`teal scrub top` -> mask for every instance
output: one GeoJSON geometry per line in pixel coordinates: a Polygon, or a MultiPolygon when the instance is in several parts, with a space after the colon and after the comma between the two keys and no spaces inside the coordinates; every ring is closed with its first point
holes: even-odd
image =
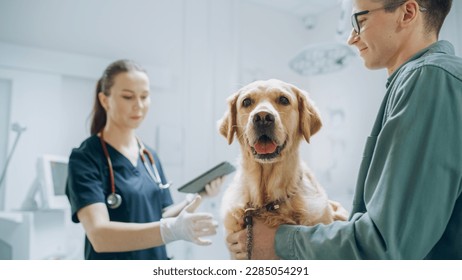
{"type": "Polygon", "coordinates": [[[357,181],[350,221],[337,221],[328,225],[318,225],[309,227],[284,225],[279,227],[275,240],[275,248],[277,255],[284,259],[462,259],[462,59],[455,56],[453,47],[448,41],[439,41],[417,54],[398,69],[388,78],[386,95],[382,103],[371,134],[367,139],[357,181]]]}
{"type": "MultiPolygon", "coordinates": [[[[116,209],[107,208],[111,221],[134,223],[146,223],[158,221],[162,218],[162,210],[173,203],[169,190],[160,188],[149,175],[140,158],[135,166],[123,155],[107,143],[107,147],[113,167],[116,192],[122,196],[122,204],[116,209]]],[[[85,206],[95,203],[106,203],[107,196],[111,194],[108,163],[103,151],[99,137],[94,135],[84,141],[79,148],[73,149],[69,161],[66,193],[71,205],[72,220],[78,224],[77,212],[85,206]]],[[[168,259],[165,245],[141,250],[125,252],[97,253],[86,236],[85,241],[85,259],[101,259],[106,260],[119,259],[126,260],[155,259],[168,259]]],[[[167,182],[158,156],[152,149],[146,147],[151,152],[163,183],[167,182]]]]}

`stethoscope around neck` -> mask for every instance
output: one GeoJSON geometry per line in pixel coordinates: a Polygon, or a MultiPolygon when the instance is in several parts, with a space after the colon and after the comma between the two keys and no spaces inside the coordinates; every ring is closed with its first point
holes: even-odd
{"type": "MultiPolygon", "coordinates": [[[[156,184],[162,189],[166,189],[170,187],[172,183],[163,184],[163,183],[152,155],[144,146],[142,142],[137,138],[136,138],[139,148],[139,155],[149,175],[156,184]],[[147,154],[151,167],[150,169],[145,157],[147,154]]],[[[106,197],[106,202],[109,208],[114,209],[118,208],[122,202],[122,197],[116,193],[115,187],[113,167],[112,162],[109,155],[106,144],[104,140],[103,131],[101,131],[100,135],[100,139],[103,151],[107,160],[109,171],[110,183],[111,193],[106,197]]]]}

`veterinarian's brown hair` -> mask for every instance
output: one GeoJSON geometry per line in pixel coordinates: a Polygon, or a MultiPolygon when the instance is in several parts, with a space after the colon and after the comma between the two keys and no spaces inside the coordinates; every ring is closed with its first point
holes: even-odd
{"type": "Polygon", "coordinates": [[[91,115],[91,119],[92,117],[90,132],[92,136],[98,133],[103,129],[106,124],[107,119],[107,115],[105,110],[102,105],[98,97],[99,92],[103,92],[105,96],[110,96],[110,90],[114,83],[114,79],[118,74],[133,71],[138,71],[146,73],[146,71],[139,65],[133,61],[125,59],[121,59],[123,60],[118,60],[112,63],[107,67],[103,73],[102,77],[98,81],[96,87],[96,91],[94,103],[91,115]]]}

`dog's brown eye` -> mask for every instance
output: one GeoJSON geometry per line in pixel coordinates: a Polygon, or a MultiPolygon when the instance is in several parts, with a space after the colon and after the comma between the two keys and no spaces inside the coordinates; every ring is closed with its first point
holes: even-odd
{"type": "Polygon", "coordinates": [[[247,98],[243,100],[242,105],[244,107],[249,107],[252,103],[251,99],[249,98],[247,98]]]}
{"type": "Polygon", "coordinates": [[[287,98],[284,96],[280,96],[279,99],[279,103],[283,105],[289,105],[290,103],[288,99],[289,98],[287,98]]]}

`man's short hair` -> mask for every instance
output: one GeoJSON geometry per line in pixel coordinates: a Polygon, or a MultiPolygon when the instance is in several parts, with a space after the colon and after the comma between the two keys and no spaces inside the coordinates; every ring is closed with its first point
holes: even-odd
{"type": "MultiPolygon", "coordinates": [[[[415,0],[420,6],[426,9],[425,13],[424,11],[425,31],[428,33],[436,32],[437,37],[438,36],[445,19],[449,12],[451,8],[452,4],[452,0],[415,0]]],[[[385,10],[391,12],[397,9],[397,6],[393,5],[394,4],[402,2],[404,0],[372,0],[375,2],[382,2],[383,6],[386,7],[390,6],[391,8],[385,10]]]]}

